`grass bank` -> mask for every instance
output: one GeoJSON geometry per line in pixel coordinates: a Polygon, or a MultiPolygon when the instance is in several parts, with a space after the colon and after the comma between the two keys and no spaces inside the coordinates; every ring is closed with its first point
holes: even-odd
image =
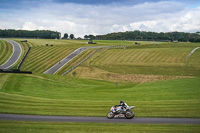
{"type": "Polygon", "coordinates": [[[200,63],[199,59],[200,53],[200,49],[196,50],[194,54],[188,59],[188,56],[191,51],[196,47],[197,47],[197,44],[177,44],[173,45],[163,44],[156,46],[152,45],[148,44],[150,45],[144,45],[136,47],[130,47],[126,49],[106,49],[99,51],[84,64],[81,66],[86,67],[92,67],[111,72],[125,74],[137,74],[160,75],[166,75],[183,76],[183,75],[192,76],[190,75],[200,76],[200,63]]]}
{"type": "Polygon", "coordinates": [[[13,48],[11,44],[9,42],[2,40],[0,40],[0,65],[4,64],[11,56],[13,52],[13,48]]]}
{"type": "Polygon", "coordinates": [[[105,116],[109,110],[111,106],[118,104],[121,99],[125,100],[130,105],[136,106],[135,111],[137,117],[200,117],[200,101],[199,96],[200,92],[199,88],[200,84],[199,82],[200,78],[181,79],[147,83],[140,83],[136,84],[132,83],[120,83],[117,85],[113,82],[72,78],[63,76],[49,75],[28,75],[10,74],[9,76],[1,74],[1,80],[6,82],[0,82],[2,85],[0,92],[0,112],[3,113],[29,114],[46,115],[55,115],[78,116],[105,116]]]}
{"type": "Polygon", "coordinates": [[[42,73],[44,72],[57,63],[73,51],[76,49],[65,47],[60,46],[54,47],[56,46],[52,47],[41,46],[39,47],[35,47],[31,48],[30,52],[29,53],[24,61],[24,62],[21,67],[21,70],[30,71],[34,72],[35,73],[42,73]]]}
{"type": "Polygon", "coordinates": [[[200,132],[200,128],[199,125],[180,125],[152,124],[120,124],[100,123],[71,123],[61,122],[63,123],[55,122],[26,122],[6,121],[0,121],[0,126],[1,132],[11,133],[15,132],[16,133],[33,133],[37,132],[42,133],[73,133],[77,132],[82,133],[89,133],[87,132],[97,133],[101,132],[102,133],[116,133],[114,132],[121,133],[133,133],[131,132],[140,133],[161,133],[159,132],[166,133],[172,132],[174,133],[178,133],[182,132],[187,133],[196,133],[200,132]]]}

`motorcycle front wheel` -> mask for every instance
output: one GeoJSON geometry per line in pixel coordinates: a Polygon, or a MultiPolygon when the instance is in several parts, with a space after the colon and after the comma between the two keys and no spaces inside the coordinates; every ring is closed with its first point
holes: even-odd
{"type": "Polygon", "coordinates": [[[130,111],[127,111],[125,115],[126,118],[128,119],[132,119],[134,116],[134,112],[130,111]]]}
{"type": "Polygon", "coordinates": [[[110,119],[114,118],[114,113],[113,112],[109,112],[107,115],[107,118],[110,119]]]}

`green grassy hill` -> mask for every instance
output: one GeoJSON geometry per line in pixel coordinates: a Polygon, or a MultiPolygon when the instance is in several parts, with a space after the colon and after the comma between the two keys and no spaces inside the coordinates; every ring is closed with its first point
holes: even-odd
{"type": "Polygon", "coordinates": [[[180,79],[147,83],[133,84],[135,83],[119,83],[119,85],[115,85],[115,83],[106,81],[91,80],[74,78],[56,75],[48,75],[44,74],[36,75],[10,74],[0,74],[1,79],[0,86],[0,112],[3,113],[31,114],[44,115],[56,115],[79,116],[106,116],[106,114],[112,105],[118,104],[121,99],[125,100],[130,105],[136,106],[135,111],[137,117],[200,117],[199,112],[200,111],[199,96],[200,91],[199,89],[200,81],[199,83],[200,78],[180,79]]]}
{"type": "Polygon", "coordinates": [[[180,43],[176,44],[172,43],[170,44],[166,43],[154,44],[149,43],[145,43],[138,46],[133,46],[125,48],[108,49],[104,49],[99,51],[94,55],[86,62],[76,69],[72,71],[69,75],[74,76],[81,78],[94,79],[106,80],[118,82],[120,81],[131,82],[141,82],[163,80],[169,79],[184,78],[184,76],[200,76],[200,49],[197,50],[188,58],[189,53],[195,48],[199,46],[199,44],[191,43],[180,43]]]}
{"type": "MultiPolygon", "coordinates": [[[[174,75],[178,76],[187,75],[200,75],[199,70],[199,63],[194,60],[198,60],[199,52],[194,52],[197,54],[192,56],[186,61],[187,56],[191,50],[198,46],[200,44],[184,43],[180,43],[176,44],[172,43],[171,44],[163,43],[141,42],[141,45],[137,46],[133,46],[125,49],[113,49],[101,50],[83,65],[81,66],[86,66],[90,68],[96,68],[110,72],[125,74],[137,74],[160,75],[174,75]]],[[[77,48],[87,46],[93,46],[95,45],[86,44],[87,40],[69,40],[37,39],[28,39],[29,45],[33,47],[27,58],[22,66],[22,70],[29,70],[40,73],[45,71],[49,67],[52,66],[60,60],[70,53],[62,53],[61,50],[71,49],[70,52],[71,52],[77,48]],[[55,55],[57,51],[62,56],[63,54],[62,58],[53,58],[53,55],[49,53],[54,52],[55,55]],[[45,45],[46,43],[55,45],[51,48],[45,46],[45,45]],[[48,62],[48,66],[44,62],[52,58],[52,60],[48,62]],[[41,66],[41,68],[36,69],[32,66],[41,66]],[[40,58],[41,63],[38,64],[39,60],[36,62],[37,58],[40,58]],[[36,57],[33,61],[33,57],[36,57]],[[45,57],[49,57],[46,60],[45,57]],[[61,52],[59,52],[59,47],[61,52]]],[[[98,39],[96,46],[104,46],[123,45],[127,45],[134,44],[134,42],[128,41],[99,41],[98,39]]],[[[61,75],[63,73],[76,64],[82,59],[91,53],[91,49],[90,51],[82,53],[79,58],[75,59],[57,73],[61,75]]],[[[57,57],[61,57],[58,54],[57,57]]]]}
{"type": "MultiPolygon", "coordinates": [[[[94,41],[98,43],[94,45],[85,43],[89,40],[64,40],[44,39],[27,39],[27,42],[21,42],[22,39],[13,39],[18,42],[23,46],[22,48],[25,52],[28,48],[26,47],[30,46],[32,47],[27,57],[22,65],[20,69],[23,70],[27,71],[31,71],[35,73],[42,73],[57,63],[62,59],[68,55],[73,51],[78,48],[88,46],[110,46],[124,44],[133,44],[133,42],[119,41],[94,41]],[[54,46],[45,46],[46,44],[47,43],[54,46]]],[[[60,70],[57,74],[62,74],[74,65],[75,65],[90,54],[93,50],[89,50],[87,51],[82,53],[79,57],[75,59],[60,70]]]]}
{"type": "Polygon", "coordinates": [[[6,41],[2,40],[0,40],[0,65],[4,64],[10,57],[12,55],[13,49],[12,45],[6,41]]]}
{"type": "Polygon", "coordinates": [[[73,51],[76,49],[72,48],[56,46],[52,47],[41,46],[39,47],[35,47],[31,48],[30,52],[29,53],[21,67],[21,70],[31,71],[35,73],[42,73],[44,72],[51,67],[57,63],[73,51]]]}
{"type": "Polygon", "coordinates": [[[171,46],[164,48],[155,48],[157,47],[151,48],[144,48],[138,49],[134,48],[130,49],[112,49],[104,51],[103,50],[101,55],[94,59],[92,59],[92,63],[90,63],[90,66],[118,73],[129,73],[127,74],[134,73],[138,74],[169,75],[200,75],[200,63],[198,57],[200,54],[198,49],[195,53],[195,55],[191,56],[189,60],[186,63],[186,59],[188,55],[194,48],[194,46],[188,47],[169,47],[171,46]],[[187,70],[188,68],[188,71],[184,71],[187,70]]]}
{"type": "MultiPolygon", "coordinates": [[[[65,76],[60,75],[73,66],[92,53],[93,49],[84,52],[65,66],[54,75],[42,74],[45,71],[77,48],[85,46],[92,46],[85,43],[85,40],[56,40],[34,39],[28,39],[28,42],[21,42],[21,39],[14,39],[20,43],[24,53],[30,45],[32,47],[27,57],[21,67],[21,70],[34,71],[32,75],[20,74],[12,74],[0,73],[0,113],[24,114],[45,115],[86,116],[100,116],[105,117],[111,106],[118,104],[120,100],[124,100],[127,104],[137,106],[134,110],[136,117],[162,117],[195,118],[200,118],[200,98],[199,96],[200,92],[199,88],[200,84],[200,49],[194,52],[191,57],[187,58],[188,54],[195,48],[199,46],[200,44],[188,43],[180,43],[174,44],[151,42],[141,42],[141,45],[131,45],[131,47],[100,50],[84,63],[65,76]],[[45,46],[46,43],[55,45],[53,46],[45,46]]],[[[1,131],[10,132],[56,132],[70,131],[79,132],[92,132],[96,130],[104,132],[109,132],[114,131],[120,126],[121,132],[132,132],[132,130],[139,132],[159,132],[164,130],[166,132],[199,132],[199,125],[152,125],[112,124],[78,123],[65,123],[27,122],[1,121],[0,124],[1,131]],[[52,129],[52,124],[58,128],[52,129]]],[[[135,44],[131,41],[96,41],[98,46],[126,45],[135,44]]],[[[5,46],[5,42],[1,42],[0,58],[8,58],[12,52],[9,44],[5,46]]]]}
{"type": "MultiPolygon", "coordinates": [[[[173,44],[161,43],[155,44],[144,42],[139,46],[135,45],[126,48],[104,49],[100,50],[87,61],[77,68],[65,76],[59,76],[65,71],[92,53],[93,49],[84,52],[78,57],[74,59],[67,65],[57,72],[58,75],[54,75],[40,74],[42,73],[74,50],[79,47],[76,40],[73,47],[73,40],[50,40],[53,45],[53,43],[60,42],[52,46],[44,46],[43,43],[49,40],[44,40],[41,43],[40,40],[28,40],[28,43],[21,43],[20,40],[16,40],[23,46],[24,52],[28,46],[32,46],[31,50],[21,67],[21,70],[33,71],[34,75],[6,74],[0,74],[1,79],[0,86],[0,93],[1,97],[0,108],[0,112],[5,113],[33,114],[44,115],[57,115],[90,116],[105,116],[111,106],[118,103],[121,99],[125,100],[128,104],[137,106],[135,111],[137,116],[144,117],[200,117],[198,113],[200,111],[199,102],[199,49],[186,61],[188,55],[198,44],[185,43],[173,44]],[[118,81],[119,85],[114,84],[118,81]],[[178,113],[180,109],[182,113],[178,113]],[[98,79],[96,80],[89,80],[91,79],[98,79]],[[135,80],[140,79],[139,81],[135,80]]],[[[99,45],[116,45],[123,42],[133,44],[133,42],[117,41],[99,41],[99,45]]],[[[79,41],[80,44],[85,46],[82,41],[79,41]]]]}
{"type": "MultiPolygon", "coordinates": [[[[31,46],[31,47],[44,46],[48,43],[49,45],[60,46],[65,46],[71,48],[76,48],[88,46],[107,46],[120,45],[129,44],[133,44],[133,42],[131,41],[118,41],[102,40],[94,40],[94,42],[98,43],[94,45],[95,44],[87,44],[85,43],[89,41],[87,40],[73,40],[57,39],[59,40],[51,39],[25,39],[27,40],[27,44],[31,46]]],[[[14,39],[14,40],[19,42],[24,39],[14,39]]]]}

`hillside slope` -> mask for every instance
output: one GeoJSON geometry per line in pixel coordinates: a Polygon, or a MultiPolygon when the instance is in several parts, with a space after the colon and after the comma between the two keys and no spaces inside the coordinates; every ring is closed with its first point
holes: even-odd
{"type": "MultiPolygon", "coordinates": [[[[130,78],[134,79],[145,77],[145,75],[148,75],[150,79],[155,78],[151,75],[157,75],[157,76],[161,75],[161,79],[163,78],[162,76],[173,76],[168,79],[177,78],[177,76],[200,76],[200,49],[197,50],[188,58],[189,53],[200,44],[184,43],[174,44],[170,44],[164,43],[166,44],[146,44],[139,46],[134,46],[129,48],[123,49],[108,49],[102,50],[97,53],[93,56],[85,63],[75,70],[69,75],[74,76],[72,73],[76,73],[76,77],[86,78],[99,79],[108,80],[111,78],[116,79],[113,81],[121,81],[125,79],[132,82],[130,78]]],[[[160,77],[155,77],[158,79],[160,77]]],[[[164,77],[166,79],[168,77],[164,77]]]]}
{"type": "Polygon", "coordinates": [[[8,42],[3,40],[0,40],[0,65],[4,64],[10,57],[12,55],[13,49],[12,45],[8,42]]]}

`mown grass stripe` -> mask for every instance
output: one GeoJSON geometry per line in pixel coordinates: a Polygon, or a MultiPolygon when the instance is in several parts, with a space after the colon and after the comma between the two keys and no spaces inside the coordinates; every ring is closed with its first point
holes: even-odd
{"type": "MultiPolygon", "coordinates": [[[[57,58],[58,57],[66,52],[65,49],[61,48],[60,48],[50,51],[49,52],[46,56],[43,57],[48,59],[45,60],[50,59],[53,57],[57,58]],[[59,54],[58,55],[58,53],[59,53],[59,54]]],[[[67,55],[62,55],[65,56],[67,55]]]]}
{"type": "MultiPolygon", "coordinates": [[[[132,54],[128,53],[131,51],[122,51],[119,53],[118,53],[114,51],[112,52],[113,56],[114,54],[117,55],[113,58],[112,56],[108,56],[112,53],[105,53],[108,55],[102,55],[105,57],[102,59],[96,60],[95,63],[98,62],[102,62],[98,64],[100,64],[104,62],[102,61],[109,63],[108,60],[112,61],[118,64],[127,64],[125,63],[131,64],[131,62],[135,64],[154,64],[152,63],[162,64],[164,65],[169,63],[173,64],[177,64],[174,62],[180,61],[178,60],[183,60],[183,55],[185,54],[179,54],[178,52],[178,56],[177,56],[173,55],[176,53],[174,52],[162,51],[154,52],[154,50],[150,51],[140,50],[141,51],[134,53],[136,54],[132,54]],[[169,53],[173,53],[171,54],[169,56],[169,53]],[[174,56],[176,57],[174,59],[174,56]],[[135,56],[132,56],[133,55],[135,56]]],[[[177,62],[180,63],[182,62],[177,62]]]]}
{"type": "Polygon", "coordinates": [[[36,58],[31,61],[35,63],[35,64],[41,61],[41,60],[45,60],[44,59],[56,54],[57,51],[58,53],[59,49],[50,49],[49,48],[48,53],[45,51],[41,52],[41,54],[36,55],[36,58]],[[54,54],[53,55],[53,53],[54,53],[54,54]]]}
{"type": "Polygon", "coordinates": [[[32,67],[33,62],[35,64],[36,64],[41,60],[47,57],[48,56],[50,55],[48,54],[52,54],[50,53],[54,51],[52,49],[50,52],[49,51],[47,55],[46,52],[47,51],[39,52],[39,53],[35,51],[33,51],[31,52],[35,54],[33,55],[30,53],[31,56],[36,58],[33,58],[35,59],[29,58],[30,62],[29,60],[29,65],[26,66],[27,68],[32,67]]]}
{"type": "Polygon", "coordinates": [[[136,60],[139,53],[139,51],[137,50],[132,50],[132,54],[131,57],[130,62],[134,62],[136,60]]]}
{"type": "Polygon", "coordinates": [[[129,50],[128,50],[125,52],[131,56],[129,57],[125,57],[123,60],[123,62],[126,62],[124,63],[129,62],[133,59],[133,53],[129,50]]]}
{"type": "Polygon", "coordinates": [[[40,48],[39,50],[34,48],[33,49],[31,52],[31,56],[33,52],[34,54],[34,55],[29,57],[31,61],[37,60],[37,58],[41,57],[43,55],[47,53],[45,52],[47,52],[51,49],[47,49],[41,48],[43,49],[40,48]]]}
{"type": "Polygon", "coordinates": [[[6,54],[5,58],[7,62],[7,58],[8,60],[12,54],[13,50],[12,44],[11,46],[10,43],[6,42],[5,41],[6,49],[5,54],[6,54]],[[10,51],[10,52],[9,53],[9,51],[10,51]]]}
{"type": "MultiPolygon", "coordinates": [[[[32,64],[36,63],[34,62],[37,61],[39,58],[40,60],[40,57],[37,57],[33,60],[29,59],[31,58],[26,59],[21,68],[24,69],[29,69],[31,66],[32,68],[32,64]]],[[[34,56],[34,55],[33,54],[33,56],[34,56]]]]}
{"type": "Polygon", "coordinates": [[[13,49],[11,44],[6,41],[2,40],[0,40],[0,44],[2,47],[2,49],[0,50],[2,50],[0,54],[0,64],[4,64],[10,57],[12,55],[13,49]]]}
{"type": "Polygon", "coordinates": [[[160,54],[159,52],[151,52],[153,53],[149,53],[149,54],[146,58],[143,63],[146,63],[151,64],[153,62],[157,62],[157,57],[161,55],[160,54]]]}
{"type": "MultiPolygon", "coordinates": [[[[23,68],[26,69],[28,69],[35,72],[43,72],[43,71],[56,63],[70,53],[73,49],[69,49],[65,47],[66,48],[60,47],[55,47],[51,49],[48,49],[48,53],[47,51],[43,51],[39,52],[42,54],[39,54],[34,51],[32,51],[32,53],[37,54],[35,59],[32,60],[29,64],[30,65],[25,65],[27,66],[23,68]],[[51,63],[48,62],[50,61],[51,63]]],[[[33,56],[35,55],[30,55],[33,56]]]]}
{"type": "MultiPolygon", "coordinates": [[[[135,59],[136,61],[140,52],[139,51],[136,53],[134,53],[135,51],[132,50],[133,53],[130,55],[131,56],[126,56],[127,60],[126,63],[130,64],[128,63],[132,61],[133,61],[134,63],[135,59]],[[135,58],[134,59],[134,60],[131,59],[135,58]]],[[[124,53],[121,55],[124,56],[124,53]]],[[[126,53],[126,52],[125,51],[125,53],[126,53]]]]}
{"type": "MultiPolygon", "coordinates": [[[[158,74],[160,71],[165,72],[173,74],[177,73],[183,73],[181,74],[182,76],[185,70],[189,70],[188,65],[189,67],[188,62],[186,66],[185,59],[187,55],[187,54],[194,46],[189,47],[189,46],[185,47],[187,46],[178,47],[173,45],[173,47],[159,47],[145,48],[137,49],[139,48],[125,49],[112,49],[108,50],[103,54],[97,58],[95,58],[93,62],[92,61],[91,66],[96,67],[110,71],[111,69],[116,72],[118,71],[122,71],[118,69],[121,67],[121,69],[127,69],[130,73],[133,72],[137,71],[139,69],[146,69],[145,72],[150,71],[151,67],[156,69],[151,71],[157,71],[158,74]],[[174,72],[174,70],[180,68],[178,71],[174,72]],[[172,67],[171,71],[170,67],[172,67]],[[117,67],[117,69],[114,68],[117,67]]],[[[194,71],[199,68],[195,67],[194,71]]],[[[190,75],[194,74],[193,70],[190,75]]],[[[198,58],[197,61],[195,62],[198,62],[198,58]]],[[[98,55],[93,55],[96,56],[98,55]]]]}
{"type": "MultiPolygon", "coordinates": [[[[154,51],[150,56],[148,63],[154,63],[159,62],[160,59],[162,59],[162,54],[159,53],[161,52],[158,52],[154,51]]],[[[164,56],[164,55],[163,54],[163,56],[164,56]]]]}
{"type": "Polygon", "coordinates": [[[6,46],[5,46],[3,41],[1,39],[0,42],[0,53],[2,54],[6,46]]]}
{"type": "Polygon", "coordinates": [[[4,61],[6,56],[5,52],[6,54],[6,45],[1,39],[0,41],[0,64],[2,64],[6,61],[4,61]]]}

